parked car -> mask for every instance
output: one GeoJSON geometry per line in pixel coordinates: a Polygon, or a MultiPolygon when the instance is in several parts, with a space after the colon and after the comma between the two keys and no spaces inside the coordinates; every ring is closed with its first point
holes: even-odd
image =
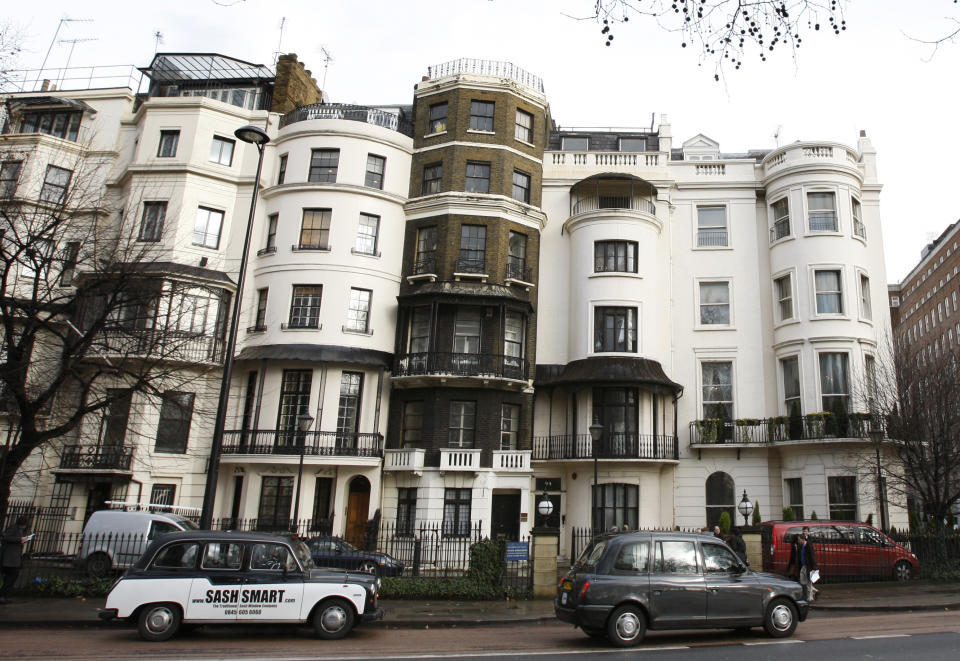
{"type": "Polygon", "coordinates": [[[196,523],[179,515],[137,511],[102,510],[93,512],[84,527],[81,543],[76,559],[77,564],[84,567],[91,577],[103,577],[114,571],[131,567],[141,556],[150,542],[159,536],[175,532],[197,529],[196,523]]]}
{"type": "Polygon", "coordinates": [[[333,567],[359,571],[386,577],[401,576],[404,566],[400,561],[385,553],[365,551],[338,537],[327,536],[312,538],[308,543],[313,562],[319,567],[333,567]]]}
{"type": "Polygon", "coordinates": [[[745,567],[733,551],[721,540],[709,535],[674,532],[637,532],[602,535],[592,541],[560,583],[554,604],[557,617],[578,627],[591,637],[608,639],[619,648],[641,643],[647,629],[727,628],[742,629],[763,626],[771,637],[791,636],[799,623],[807,618],[808,606],[799,583],[773,575],[754,572],[745,567]]]}
{"type": "Polygon", "coordinates": [[[810,526],[810,537],[817,555],[821,578],[826,579],[858,579],[867,578],[909,580],[919,572],[919,561],[910,550],[894,541],[878,529],[864,523],[833,520],[812,520],[808,521],[770,521],[760,524],[763,552],[763,570],[786,575],[789,563],[791,544],[804,526],[810,526]]]}
{"type": "Polygon", "coordinates": [[[170,534],[154,541],[138,561],[112,588],[100,616],[106,620],[117,618],[137,623],[139,635],[146,641],[163,641],[173,636],[183,624],[226,623],[310,623],[319,637],[326,639],[342,639],[358,622],[383,618],[383,610],[378,605],[380,580],[368,574],[316,569],[304,541],[292,537],[253,533],[193,531],[170,534]]]}

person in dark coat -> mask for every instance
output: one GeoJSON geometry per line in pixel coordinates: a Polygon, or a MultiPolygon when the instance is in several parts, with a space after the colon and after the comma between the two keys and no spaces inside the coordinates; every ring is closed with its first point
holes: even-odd
{"type": "Polygon", "coordinates": [[[734,527],[731,532],[731,535],[729,543],[730,547],[745,566],[749,566],[749,562],[747,557],[746,546],[745,542],[738,528],[734,527]]]}
{"type": "Polygon", "coordinates": [[[2,574],[3,584],[0,590],[0,603],[6,603],[8,595],[12,589],[20,572],[22,565],[23,546],[28,540],[26,529],[27,523],[26,517],[20,516],[4,530],[2,541],[2,551],[0,551],[0,566],[2,566],[2,574]]]}
{"type": "Polygon", "coordinates": [[[818,592],[810,578],[810,572],[819,569],[815,549],[809,537],[809,527],[804,527],[802,531],[794,540],[791,545],[791,554],[787,572],[804,587],[805,598],[809,601],[815,601],[818,592]]]}

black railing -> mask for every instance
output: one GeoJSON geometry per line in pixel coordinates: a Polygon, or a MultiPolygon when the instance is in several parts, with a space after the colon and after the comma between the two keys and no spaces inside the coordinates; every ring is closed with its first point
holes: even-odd
{"type": "Polygon", "coordinates": [[[460,273],[482,274],[485,273],[486,265],[485,256],[477,257],[475,251],[461,251],[456,264],[456,271],[460,273]]]}
{"type": "Polygon", "coordinates": [[[525,282],[531,282],[531,269],[526,266],[526,260],[510,260],[507,265],[506,276],[509,279],[513,279],[525,282]]]}
{"type": "Polygon", "coordinates": [[[418,254],[414,263],[413,272],[415,275],[428,274],[437,274],[437,263],[435,253],[433,251],[418,254]]]}
{"type": "Polygon", "coordinates": [[[306,537],[331,535],[333,530],[333,516],[325,518],[295,519],[278,517],[260,518],[229,518],[213,519],[211,523],[211,530],[238,531],[249,531],[279,533],[294,533],[306,537]]]}
{"type": "Polygon", "coordinates": [[[800,416],[782,416],[773,418],[726,420],[715,418],[696,420],[690,423],[690,444],[748,444],[761,445],[785,441],[816,440],[827,438],[868,438],[871,427],[871,419],[867,414],[856,413],[845,416],[829,413],[816,413],[800,416]]]}
{"type": "Polygon", "coordinates": [[[331,250],[328,243],[308,244],[298,244],[300,243],[291,245],[291,251],[319,251],[323,252],[331,250]]]}
{"type": "Polygon", "coordinates": [[[276,253],[277,249],[276,246],[268,246],[257,251],[257,255],[259,256],[276,253]]]}
{"type": "Polygon", "coordinates": [[[100,333],[94,346],[97,352],[110,356],[143,357],[192,363],[220,363],[224,360],[225,341],[221,338],[166,329],[130,329],[107,329],[100,333]]]}
{"type": "Polygon", "coordinates": [[[364,457],[383,457],[383,437],[378,433],[366,433],[321,431],[303,432],[291,430],[236,430],[224,432],[222,454],[280,455],[299,455],[302,449],[303,454],[309,456],[364,457]]]}
{"type": "Polygon", "coordinates": [[[770,239],[771,243],[790,235],[790,228],[789,219],[786,218],[776,221],[770,229],[770,239]]]}
{"type": "Polygon", "coordinates": [[[320,103],[301,107],[288,113],[281,118],[280,128],[302,121],[322,119],[337,119],[363,122],[393,130],[412,137],[413,133],[412,123],[402,118],[397,114],[377,108],[346,104],[332,104],[320,103]]]}
{"type": "Polygon", "coordinates": [[[441,375],[484,376],[522,380],[526,380],[528,373],[528,362],[524,359],[503,355],[472,353],[431,352],[399,354],[394,363],[393,376],[441,375]]]}
{"type": "Polygon", "coordinates": [[[728,236],[727,229],[723,229],[698,229],[697,244],[700,247],[705,247],[728,246],[728,236]]]}
{"type": "Polygon", "coordinates": [[[92,446],[70,445],[64,447],[60,463],[60,469],[79,470],[118,470],[129,471],[132,464],[133,448],[125,446],[92,446]]]}
{"type": "MultiPolygon", "coordinates": [[[[607,433],[596,445],[596,455],[598,459],[658,459],[677,460],[679,457],[677,440],[674,436],[630,433],[607,433]]],[[[532,460],[551,460],[592,459],[594,455],[594,443],[590,434],[567,434],[549,436],[533,437],[533,445],[532,460]]]]}
{"type": "Polygon", "coordinates": [[[866,240],[866,231],[864,223],[858,219],[854,219],[854,235],[866,240]]]}
{"type": "Polygon", "coordinates": [[[255,325],[247,328],[246,331],[249,335],[250,334],[265,332],[267,328],[266,325],[255,325]]]}

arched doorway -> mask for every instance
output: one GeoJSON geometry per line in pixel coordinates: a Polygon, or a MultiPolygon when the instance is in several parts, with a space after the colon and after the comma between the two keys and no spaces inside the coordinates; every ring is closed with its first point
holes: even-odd
{"type": "Polygon", "coordinates": [[[344,536],[347,541],[362,549],[365,539],[365,530],[369,508],[370,493],[371,489],[370,482],[364,476],[357,476],[352,479],[349,486],[346,523],[344,536]]]}
{"type": "Polygon", "coordinates": [[[728,473],[718,471],[710,475],[706,481],[706,523],[710,529],[719,524],[720,515],[725,511],[730,515],[731,524],[735,523],[734,480],[728,473]]]}

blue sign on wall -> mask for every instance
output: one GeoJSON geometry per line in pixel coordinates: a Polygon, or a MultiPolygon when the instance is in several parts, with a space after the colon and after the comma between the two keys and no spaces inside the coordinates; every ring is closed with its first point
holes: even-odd
{"type": "Polygon", "coordinates": [[[509,562],[524,561],[528,561],[529,549],[529,542],[507,542],[506,544],[505,561],[509,562]]]}

